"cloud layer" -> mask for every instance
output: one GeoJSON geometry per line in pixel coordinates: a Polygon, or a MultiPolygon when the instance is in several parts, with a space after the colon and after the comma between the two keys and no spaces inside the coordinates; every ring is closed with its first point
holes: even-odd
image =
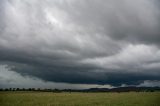
{"type": "Polygon", "coordinates": [[[4,88],[6,87],[7,88],[40,88],[45,89],[43,88],[59,89],[87,89],[91,88],[100,87],[113,88],[113,86],[109,85],[105,85],[101,86],[103,85],[93,84],[76,84],[62,83],[58,83],[54,82],[46,81],[43,80],[32,76],[22,75],[16,72],[15,72],[12,70],[6,65],[1,65],[0,68],[1,69],[0,72],[1,72],[0,75],[0,86],[4,88]]]}
{"type": "MultiPolygon", "coordinates": [[[[59,82],[79,84],[109,84],[113,85],[130,84],[138,84],[142,83],[146,80],[160,80],[160,30],[159,32],[160,26],[160,4],[159,0],[139,0],[135,1],[129,0],[119,0],[121,1],[113,0],[79,0],[81,1],[73,0],[45,0],[0,0],[0,64],[10,66],[14,72],[24,75],[33,76],[46,81],[55,82],[59,82]]],[[[6,72],[5,77],[9,76],[6,72]]]]}

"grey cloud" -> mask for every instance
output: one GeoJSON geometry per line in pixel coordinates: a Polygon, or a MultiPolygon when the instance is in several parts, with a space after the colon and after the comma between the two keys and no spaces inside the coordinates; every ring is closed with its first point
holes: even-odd
{"type": "Polygon", "coordinates": [[[160,87],[160,81],[152,80],[154,81],[145,80],[147,81],[145,81],[138,86],[142,87],[160,87]]]}
{"type": "Polygon", "coordinates": [[[158,6],[159,2],[158,0],[149,1],[149,0],[130,1],[126,0],[117,1],[113,0],[109,0],[103,1],[105,0],[95,1],[97,0],[92,1],[88,0],[89,1],[79,1],[77,4],[77,1],[72,4],[75,4],[71,6],[69,5],[68,7],[71,15],[71,19],[72,19],[80,25],[86,28],[86,32],[90,31],[92,31],[88,33],[100,33],[109,36],[114,39],[119,40],[127,41],[135,43],[139,42],[146,43],[159,43],[159,31],[160,25],[159,18],[160,20],[159,5],[158,6]]]}
{"type": "Polygon", "coordinates": [[[128,0],[119,0],[121,1],[113,0],[82,0],[78,1],[70,0],[45,0],[47,1],[39,0],[1,0],[0,7],[0,60],[1,64],[7,64],[13,66],[14,71],[24,74],[35,76],[44,80],[60,82],[77,83],[86,83],[99,84],[97,83],[110,84],[134,83],[138,84],[146,80],[159,80],[160,74],[159,76],[160,52],[159,48],[160,34],[159,30],[160,28],[160,15],[159,0],[140,0],[136,1],[128,0]]]}
{"type": "Polygon", "coordinates": [[[151,45],[153,46],[141,45],[128,45],[127,47],[122,49],[122,51],[114,55],[106,57],[95,58],[83,60],[82,63],[87,64],[91,64],[97,66],[102,67],[106,69],[115,69],[119,71],[127,70],[124,72],[135,72],[135,73],[139,72],[143,72],[144,74],[155,74],[159,73],[159,70],[152,72],[154,71],[149,71],[146,73],[146,70],[149,69],[159,69],[160,57],[160,51],[158,47],[151,45]]]}
{"type": "MultiPolygon", "coordinates": [[[[94,84],[79,84],[63,83],[59,83],[47,81],[45,81],[41,79],[31,76],[22,75],[10,69],[10,67],[6,65],[0,65],[0,70],[1,68],[0,73],[1,71],[0,76],[0,87],[3,88],[11,88],[9,87],[18,88],[16,87],[23,88],[50,88],[55,89],[53,88],[64,89],[86,89],[95,87],[99,87],[102,85],[94,84]]],[[[109,88],[113,88],[113,86],[109,85],[103,85],[103,87],[109,88]]]]}

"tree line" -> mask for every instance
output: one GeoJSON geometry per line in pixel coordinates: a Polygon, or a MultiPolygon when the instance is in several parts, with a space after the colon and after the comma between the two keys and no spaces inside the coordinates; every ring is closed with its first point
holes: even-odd
{"type": "Polygon", "coordinates": [[[51,92],[57,92],[61,90],[57,89],[51,89],[43,88],[45,89],[39,88],[0,88],[0,91],[44,91],[48,92],[46,91],[51,92]]]}
{"type": "Polygon", "coordinates": [[[49,92],[129,92],[133,91],[138,92],[151,92],[160,91],[160,87],[119,87],[110,89],[106,88],[98,88],[82,89],[79,90],[75,89],[55,89],[57,88],[53,89],[49,89],[45,88],[44,89],[40,88],[0,88],[0,91],[34,91],[49,92]]]}

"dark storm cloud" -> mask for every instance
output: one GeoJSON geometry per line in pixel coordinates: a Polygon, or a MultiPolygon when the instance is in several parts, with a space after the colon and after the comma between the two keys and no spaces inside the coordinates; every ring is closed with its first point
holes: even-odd
{"type": "Polygon", "coordinates": [[[114,85],[129,84],[140,84],[147,80],[160,80],[160,51],[159,47],[160,35],[160,16],[159,7],[160,3],[159,0],[139,0],[135,1],[129,0],[119,0],[121,1],[113,0],[78,0],[80,1],[72,0],[64,1],[66,0],[45,0],[47,1],[39,0],[2,0],[0,4],[0,63],[10,66],[14,66],[12,71],[15,71],[23,75],[30,75],[48,81],[87,84],[110,84],[114,85]]]}
{"type": "MultiPolygon", "coordinates": [[[[21,88],[32,88],[30,87],[35,88],[50,88],[55,89],[53,88],[64,89],[86,89],[96,87],[102,87],[101,85],[95,84],[79,84],[63,83],[58,83],[51,81],[45,81],[36,77],[32,76],[25,75],[25,76],[13,71],[14,70],[12,70],[6,65],[0,65],[0,70],[1,68],[0,73],[1,71],[0,78],[0,87],[7,88],[18,88],[16,87],[21,88]]],[[[110,85],[103,85],[103,87],[112,88],[114,87],[110,85]]]]}

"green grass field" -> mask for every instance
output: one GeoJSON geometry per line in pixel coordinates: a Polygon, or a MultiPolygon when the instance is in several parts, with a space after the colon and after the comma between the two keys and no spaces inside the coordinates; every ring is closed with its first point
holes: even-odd
{"type": "Polygon", "coordinates": [[[0,92],[0,106],[160,106],[160,92],[139,92],[117,93],[61,93],[43,92],[0,92]]]}

